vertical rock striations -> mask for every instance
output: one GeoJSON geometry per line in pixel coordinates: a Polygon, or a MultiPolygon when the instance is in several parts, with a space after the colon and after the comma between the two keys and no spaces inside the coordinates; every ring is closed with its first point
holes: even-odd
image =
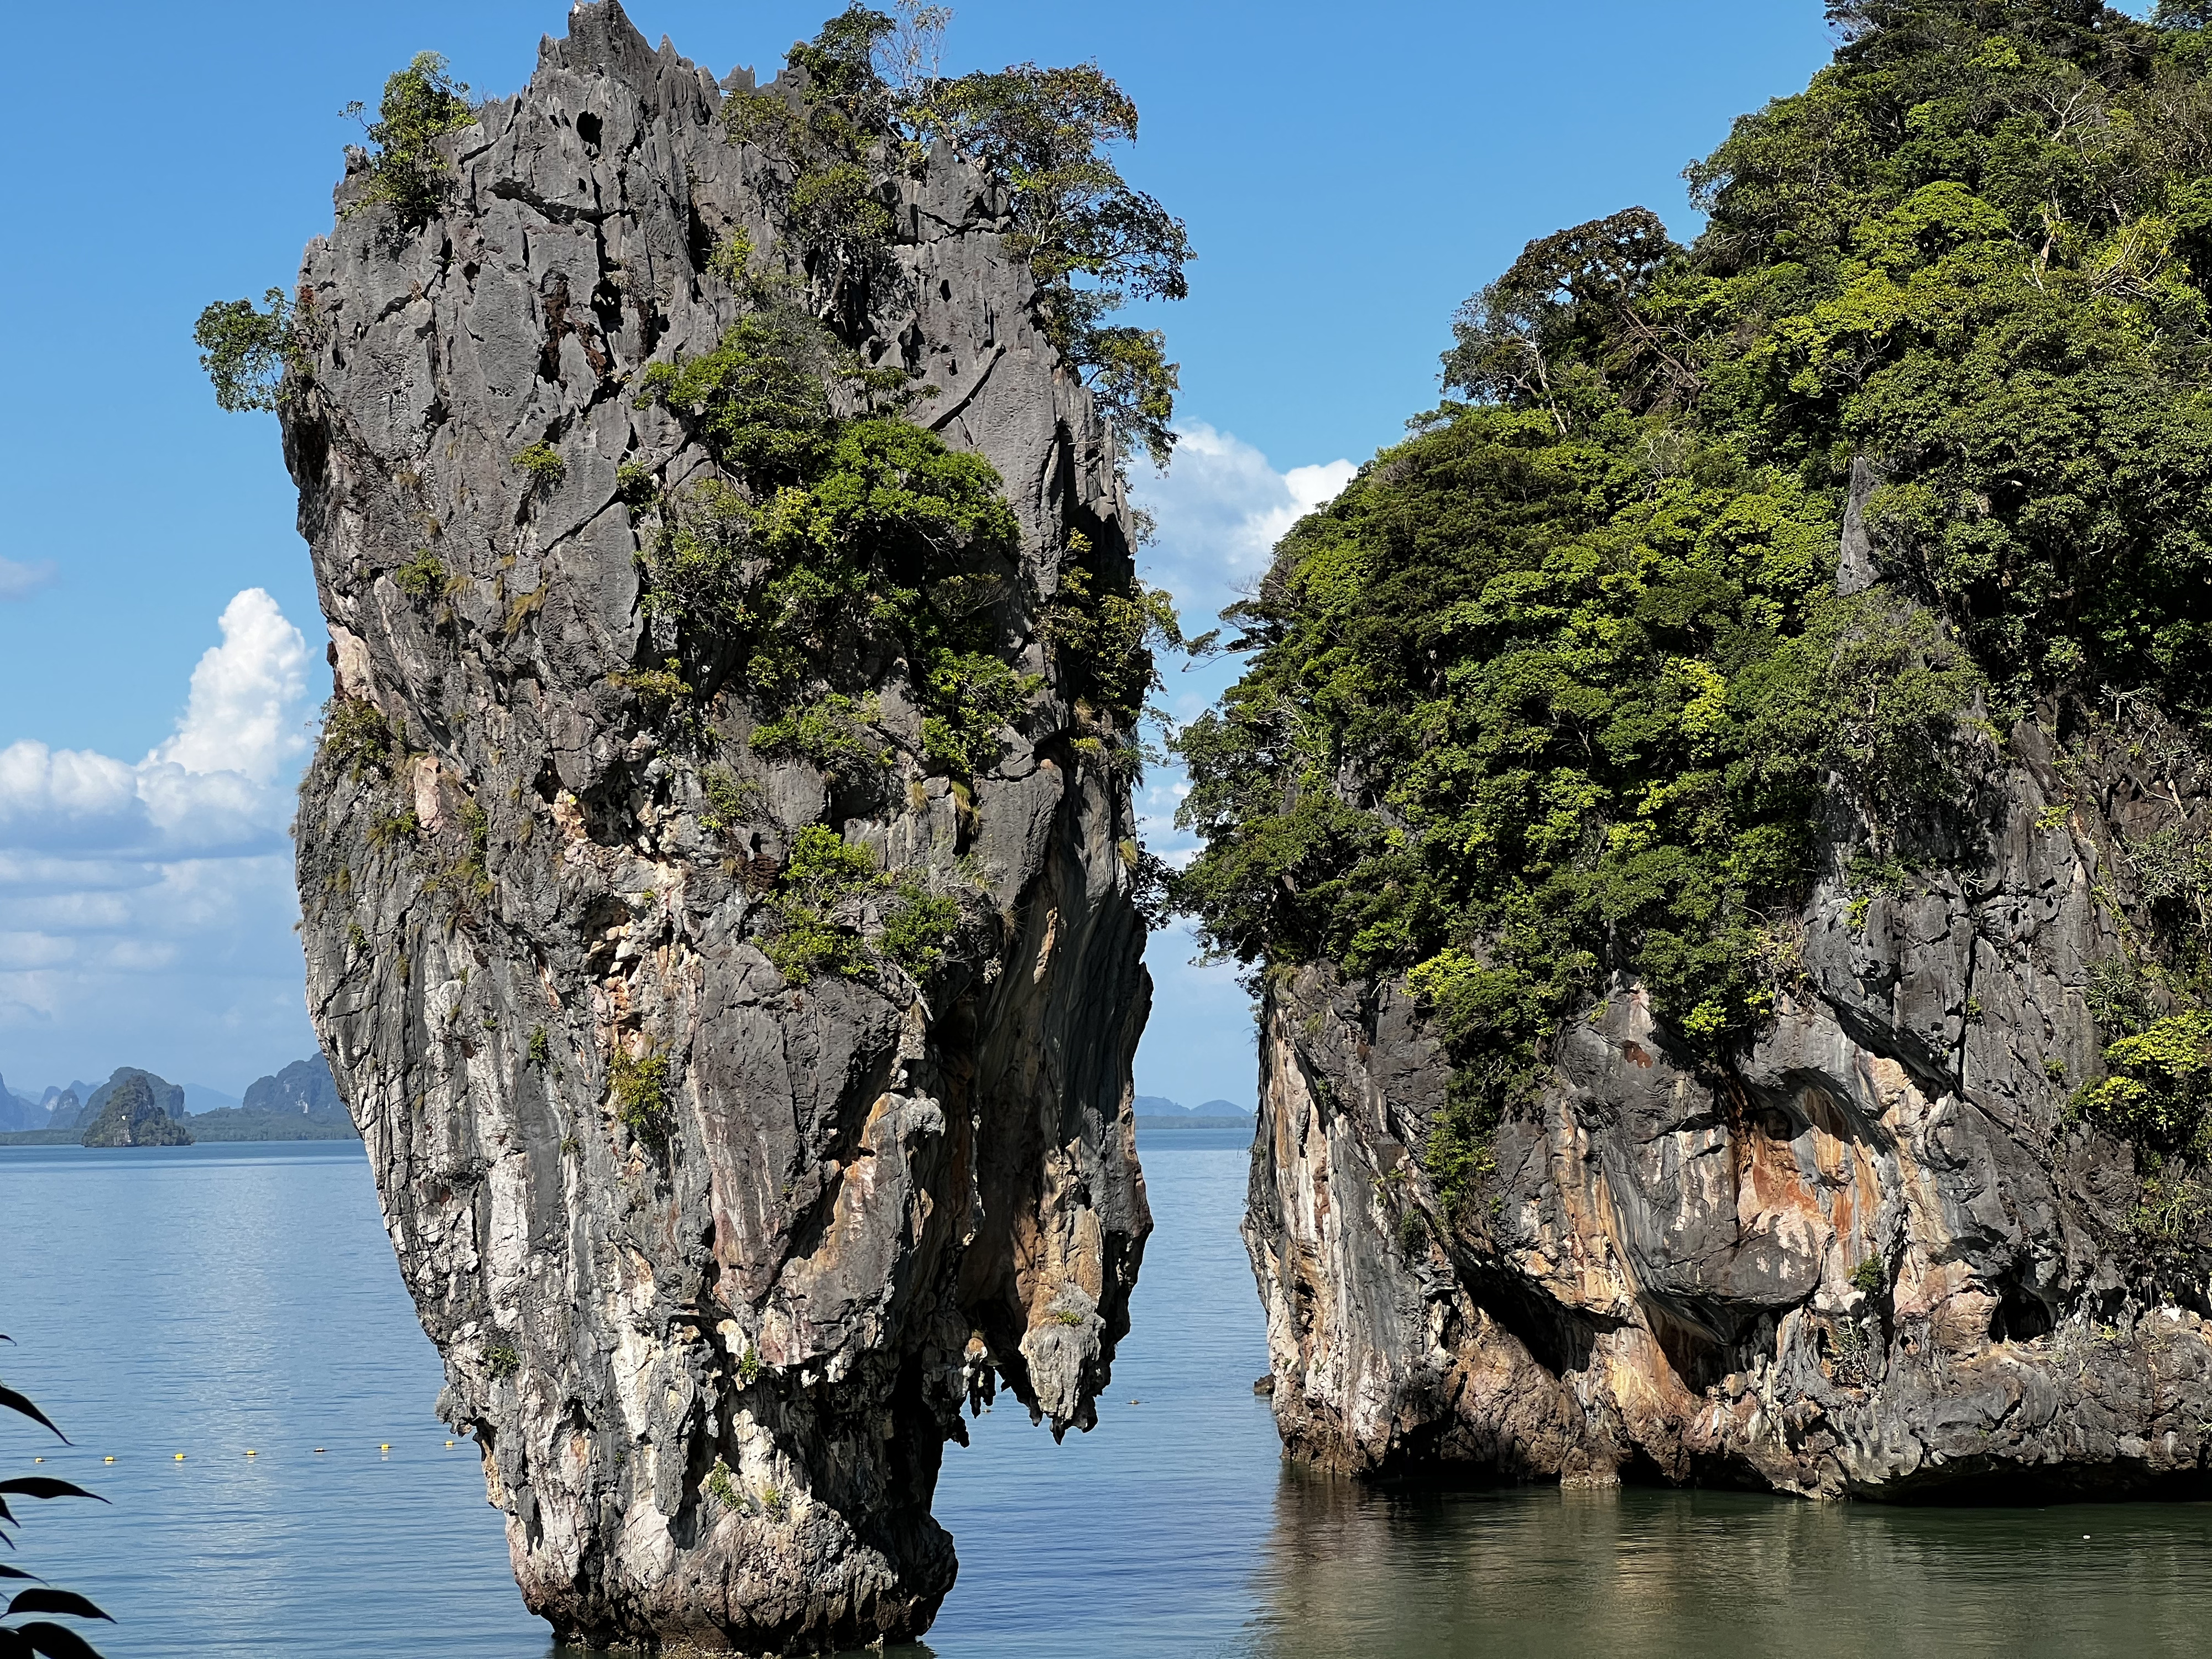
{"type": "MultiPolygon", "coordinates": [[[[1040,687],[972,781],[932,774],[905,664],[883,664],[875,690],[889,765],[860,780],[751,754],[743,680],[699,670],[691,737],[656,729],[638,678],[678,652],[672,623],[644,604],[629,481],[646,473],[671,491],[713,475],[709,454],[678,417],[635,397],[646,366],[709,352],[744,307],[710,257],[739,233],[769,247],[768,156],[725,136],[716,82],[665,45],[653,52],[611,1],[578,7],[524,90],[453,137],[453,202],[417,234],[381,208],[346,214],[304,261],[312,360],[295,364],[283,430],[331,638],[337,696],[298,819],[311,1012],[369,1152],[402,1270],[447,1368],[447,1416],[476,1435],[526,1601],[568,1637],[781,1650],[919,1634],[954,1579],[952,1541],[928,1512],[943,1443],[1000,1380],[1058,1432],[1091,1425],[1150,1223],[1132,1138],[1129,1061],[1147,1009],[1127,797],[1050,659],[1040,620],[1073,547],[1103,576],[1128,574],[1127,511],[1090,398],[1033,326],[1033,279],[1003,247],[1001,204],[988,181],[948,151],[874,186],[894,218],[896,281],[878,288],[856,343],[872,364],[912,369],[939,392],[915,416],[996,467],[1021,528],[1020,568],[1002,606],[1001,657],[1040,687]],[[800,830],[819,824],[957,905],[958,927],[938,966],[787,981],[761,948],[776,929],[775,884],[800,830]],[[527,471],[512,458],[542,442],[562,465],[527,471]]],[[[366,182],[358,161],[337,195],[343,210],[366,182]]]]}

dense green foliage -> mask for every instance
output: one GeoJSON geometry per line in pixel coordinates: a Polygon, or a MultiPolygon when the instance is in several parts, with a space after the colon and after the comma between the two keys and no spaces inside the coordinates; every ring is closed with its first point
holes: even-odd
{"type": "Polygon", "coordinates": [[[2110,1075],[2077,1092],[2072,1103],[2075,1111],[2125,1137],[2154,1147],[2206,1152],[2205,1137],[2212,1129],[2206,1109],[2212,1105],[2212,1012],[2188,1011],[2153,1022],[2146,1029],[2116,1040],[2103,1053],[2110,1075]]]}
{"type": "Polygon", "coordinates": [[[526,446],[511,458],[511,464],[528,476],[533,490],[548,491],[556,487],[566,475],[566,460],[550,444],[539,441],[526,446]]]}
{"type": "Polygon", "coordinates": [[[611,1056],[610,1085],[617,1120],[646,1143],[657,1148],[665,1143],[670,1126],[670,1063],[667,1055],[653,1051],[640,1057],[618,1042],[611,1056]]]}
{"type": "Polygon", "coordinates": [[[248,300],[211,303],[202,311],[195,326],[195,340],[201,349],[201,366],[213,384],[219,406],[226,411],[275,410],[281,402],[284,369],[295,355],[295,312],[281,289],[270,288],[264,295],[263,310],[248,300]]]}
{"type": "Polygon", "coordinates": [[[752,740],[757,752],[799,754],[848,775],[889,759],[881,738],[869,735],[866,694],[885,661],[903,657],[925,714],[924,759],[933,767],[965,775],[996,759],[998,731],[1019,715],[1039,687],[1009,667],[999,653],[1004,599],[1018,567],[1018,527],[989,463],[896,416],[832,416],[823,377],[838,361],[830,341],[807,319],[779,308],[741,319],[711,355],[648,370],[640,394],[685,413],[734,481],[714,480],[661,504],[648,555],[649,601],[735,657],[763,719],[752,740]]]}
{"type": "Polygon", "coordinates": [[[337,695],[325,707],[323,732],[317,759],[335,769],[345,769],[356,782],[369,773],[382,774],[389,769],[398,749],[388,721],[375,704],[363,698],[337,695]]]}
{"type": "Polygon", "coordinates": [[[447,135],[477,123],[465,84],[453,80],[446,58],[428,52],[416,54],[407,67],[386,78],[375,121],[367,120],[362,103],[350,104],[343,113],[361,120],[372,145],[368,182],[347,212],[356,213],[379,204],[392,207],[403,228],[419,229],[444,209],[453,191],[453,173],[438,142],[447,135]]]}
{"type": "Polygon", "coordinates": [[[794,986],[828,973],[856,979],[883,965],[891,965],[919,981],[938,968],[959,921],[958,904],[949,896],[931,894],[914,874],[896,878],[881,869],[867,848],[848,842],[827,826],[810,825],[799,831],[772,897],[780,927],[763,945],[770,959],[794,986]]]}
{"type": "MultiPolygon", "coordinates": [[[[1109,150],[1138,137],[1136,106],[1093,64],[1048,70],[1030,64],[947,80],[936,74],[938,45],[950,10],[904,3],[895,17],[854,3],[787,54],[799,90],[791,99],[767,90],[732,94],[724,109],[732,137],[764,148],[783,165],[764,187],[818,299],[831,314],[864,315],[869,290],[893,280],[887,251],[896,229],[877,188],[885,170],[918,167],[933,142],[947,140],[1006,184],[1012,201],[1013,250],[1029,262],[1040,286],[1041,322],[1048,337],[1090,385],[1103,415],[1162,465],[1170,457],[1177,366],[1167,361],[1162,333],[1107,320],[1132,298],[1179,300],[1188,293],[1182,267],[1194,256],[1182,222],[1123,179],[1109,150]]],[[[748,278],[749,248],[735,254],[725,276],[748,278]]]]}
{"type": "Polygon", "coordinates": [[[441,560],[429,549],[419,549],[411,557],[394,568],[391,574],[394,585],[410,598],[419,601],[433,598],[446,588],[450,577],[441,560]]]}
{"type": "Polygon", "coordinates": [[[1135,734],[1152,709],[1147,700],[1160,686],[1154,655],[1157,649],[1198,649],[1184,639],[1170,594],[1135,580],[1125,592],[1103,587],[1080,562],[1091,550],[1079,532],[1071,537],[1070,560],[1042,621],[1043,635],[1073,692],[1108,715],[1132,768],[1145,757],[1135,734]]]}
{"type": "Polygon", "coordinates": [[[775,900],[781,927],[764,948],[790,983],[799,984],[824,973],[858,978],[867,966],[861,943],[861,907],[867,897],[888,884],[888,878],[865,848],[850,845],[828,826],[809,824],[797,834],[778,884],[775,900]]]}
{"type": "Polygon", "coordinates": [[[2138,688],[2186,721],[2212,712],[2212,401],[2203,389],[2212,359],[2212,37],[2170,7],[2157,27],[2079,0],[1874,0],[1830,8],[1842,44],[1808,90],[1745,118],[1690,177],[1711,222],[1687,250],[1640,209],[1542,239],[1461,311],[1444,379],[1461,392],[1285,539],[1261,591],[1232,612],[1255,658],[1221,708],[1183,734],[1194,784],[1184,813],[1207,845],[1179,890],[1217,950],[1257,966],[1328,961],[1354,977],[1399,975],[1436,1017],[1459,1066],[1430,1160],[1448,1191],[1464,1191],[1486,1166],[1489,1127],[1530,1089],[1559,1023],[1618,970],[1640,977],[1673,1031],[1718,1061],[1756,1030],[1796,965],[1790,922],[1810,877],[1830,779],[1849,789],[1875,836],[1852,866],[1869,890],[1895,882],[1911,823],[1955,803],[1957,766],[1991,729],[1966,718],[1978,695],[1996,713],[2108,684],[2138,688]],[[1848,600],[1833,592],[1838,536],[1856,460],[1881,586],[1848,600]]]}

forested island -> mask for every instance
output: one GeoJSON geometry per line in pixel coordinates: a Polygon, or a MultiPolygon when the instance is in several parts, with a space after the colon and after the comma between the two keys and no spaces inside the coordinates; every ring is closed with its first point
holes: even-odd
{"type": "Polygon", "coordinates": [[[326,1060],[319,1054],[256,1080],[237,1104],[205,1105],[198,1111],[191,1110],[192,1094],[215,1095],[174,1084],[141,1068],[121,1066],[101,1085],[78,1083],[49,1088],[38,1102],[11,1094],[0,1081],[0,1094],[13,1109],[8,1121],[21,1127],[0,1132],[0,1145],[169,1146],[209,1141],[345,1139],[359,1138],[338,1095],[326,1060]]]}
{"type": "Polygon", "coordinates": [[[2151,22],[2074,0],[1856,0],[1828,8],[1841,44],[1808,88],[1746,117],[1687,176],[1707,225],[1686,247],[1640,207],[1539,240],[1458,314],[1442,404],[1291,534],[1237,623],[1248,672],[1181,739],[1203,853],[1176,891],[1262,994],[1262,1125],[1247,1239],[1268,1311],[1278,1419],[1294,1453],[1346,1470],[1741,1483],[1826,1496],[2193,1489],[2211,1457],[2212,997],[2205,717],[2212,711],[2212,36],[2202,9],[2166,3],[2151,22]]]}

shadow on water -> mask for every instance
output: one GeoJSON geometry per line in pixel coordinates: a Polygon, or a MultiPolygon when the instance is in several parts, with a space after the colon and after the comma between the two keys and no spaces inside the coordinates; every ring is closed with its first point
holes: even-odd
{"type": "Polygon", "coordinates": [[[2067,1505],[2040,1509],[1938,1509],[1809,1503],[1753,1495],[1627,1488],[1601,1492],[1527,1488],[1471,1492],[1389,1492],[1285,1470],[1255,1585],[1257,1610],[1242,1652],[1266,1659],[1353,1655],[1460,1656],[1633,1654],[1639,1659],[1735,1659],[1735,1656],[2132,1655],[2204,1652],[2203,1608],[2212,1579],[2212,1504],[2067,1505]]]}

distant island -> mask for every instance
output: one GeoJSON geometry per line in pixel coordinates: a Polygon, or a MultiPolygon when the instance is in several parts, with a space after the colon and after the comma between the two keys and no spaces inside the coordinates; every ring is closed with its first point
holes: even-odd
{"type": "Polygon", "coordinates": [[[212,1142],[359,1139],[336,1089],[326,1059],[319,1054],[257,1079],[246,1091],[243,1101],[203,1085],[174,1084],[140,1067],[120,1066],[101,1085],[77,1081],[48,1087],[36,1101],[14,1092],[0,1077],[0,1145],[80,1145],[103,1147],[185,1145],[212,1142]]]}
{"type": "Polygon", "coordinates": [[[1185,1126],[1234,1124],[1240,1127],[1250,1125],[1254,1115],[1253,1109],[1220,1097],[1206,1101],[1194,1108],[1188,1108],[1168,1097],[1139,1095],[1133,1098],[1135,1115],[1140,1122],[1169,1122],[1185,1126]]]}

